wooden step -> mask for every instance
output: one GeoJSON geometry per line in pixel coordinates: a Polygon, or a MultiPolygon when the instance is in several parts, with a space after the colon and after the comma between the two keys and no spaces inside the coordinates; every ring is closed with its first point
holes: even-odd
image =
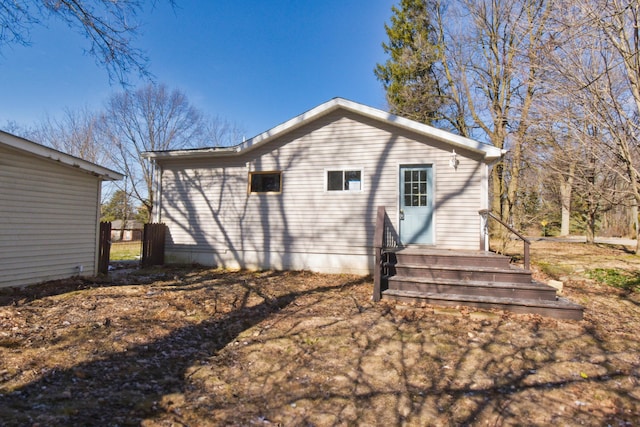
{"type": "Polygon", "coordinates": [[[388,250],[383,257],[386,277],[384,277],[382,285],[382,298],[406,302],[420,301],[435,305],[454,306],[461,305],[489,309],[493,308],[515,312],[537,314],[562,319],[582,320],[582,307],[567,300],[556,298],[556,289],[541,283],[533,281],[531,271],[512,266],[508,257],[488,252],[479,251],[446,250],[430,247],[411,247],[388,250]]]}
{"type": "Polygon", "coordinates": [[[440,249],[433,249],[415,248],[411,247],[387,251],[392,258],[392,261],[401,264],[446,265],[455,266],[461,265],[464,266],[492,267],[509,269],[510,262],[510,258],[490,252],[480,251],[467,251],[440,249]]]}
{"type": "Polygon", "coordinates": [[[556,300],[556,289],[542,283],[531,281],[524,283],[497,282],[477,281],[465,281],[446,279],[439,279],[435,280],[430,278],[417,277],[392,276],[387,278],[388,289],[393,290],[404,291],[421,292],[431,294],[455,294],[494,297],[545,300],[552,301],[556,300]]]}
{"type": "Polygon", "coordinates": [[[485,267],[441,265],[405,264],[396,264],[390,267],[391,275],[410,277],[423,278],[434,280],[481,281],[489,282],[526,283],[531,282],[532,278],[530,271],[511,267],[507,268],[485,267]]]}
{"type": "Polygon", "coordinates": [[[434,305],[449,306],[465,306],[486,309],[499,309],[521,314],[537,314],[558,319],[573,320],[581,320],[583,316],[583,308],[579,305],[562,298],[553,301],[515,298],[507,298],[467,295],[417,292],[387,289],[381,293],[383,299],[405,302],[413,302],[418,301],[434,305]]]}

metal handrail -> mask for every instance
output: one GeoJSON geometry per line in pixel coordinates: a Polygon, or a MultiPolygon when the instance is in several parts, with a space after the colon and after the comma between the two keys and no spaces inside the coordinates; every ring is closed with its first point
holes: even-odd
{"type": "Polygon", "coordinates": [[[484,226],[483,228],[485,235],[489,232],[487,230],[488,222],[488,218],[492,218],[505,227],[512,233],[522,240],[524,245],[524,269],[529,271],[530,267],[530,246],[531,242],[524,236],[500,218],[488,210],[484,209],[479,211],[479,214],[483,217],[484,221],[484,226]]]}

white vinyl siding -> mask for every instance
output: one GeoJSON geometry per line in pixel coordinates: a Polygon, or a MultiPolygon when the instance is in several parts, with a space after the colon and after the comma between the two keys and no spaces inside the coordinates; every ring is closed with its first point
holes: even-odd
{"type": "Polygon", "coordinates": [[[100,179],[80,170],[0,145],[0,286],[17,286],[81,274],[78,266],[82,266],[84,275],[95,275],[96,268],[97,215],[100,179]]]}
{"type": "Polygon", "coordinates": [[[392,222],[397,226],[399,166],[403,164],[428,164],[433,166],[435,186],[435,243],[442,248],[479,249],[479,216],[482,166],[480,156],[457,148],[459,163],[457,169],[449,167],[451,149],[446,145],[360,115],[340,110],[320,118],[277,139],[239,156],[198,159],[180,159],[162,160],[162,185],[161,220],[169,226],[168,252],[200,251],[213,253],[212,264],[219,257],[236,258],[241,264],[247,252],[255,252],[264,267],[291,267],[288,263],[294,254],[371,255],[377,206],[384,205],[392,222]],[[282,194],[247,195],[247,172],[282,170],[282,194]],[[326,172],[330,170],[353,170],[362,170],[363,191],[326,191],[326,172]]]}

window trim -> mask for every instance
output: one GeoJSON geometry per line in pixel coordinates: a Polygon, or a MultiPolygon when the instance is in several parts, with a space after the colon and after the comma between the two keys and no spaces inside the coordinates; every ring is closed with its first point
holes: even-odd
{"type": "Polygon", "coordinates": [[[272,170],[270,171],[248,171],[248,184],[247,191],[249,195],[254,194],[258,195],[263,194],[282,194],[283,172],[280,170],[272,170]],[[278,173],[279,179],[279,191],[252,191],[252,177],[255,175],[273,175],[278,173]]]}
{"type": "Polygon", "coordinates": [[[332,193],[339,194],[346,193],[350,194],[355,193],[362,193],[364,190],[364,167],[335,167],[330,168],[324,168],[324,191],[327,193],[332,193]],[[356,190],[340,189],[342,190],[329,190],[329,172],[342,172],[343,183],[343,187],[344,185],[345,172],[360,172],[360,189],[356,190]]]}

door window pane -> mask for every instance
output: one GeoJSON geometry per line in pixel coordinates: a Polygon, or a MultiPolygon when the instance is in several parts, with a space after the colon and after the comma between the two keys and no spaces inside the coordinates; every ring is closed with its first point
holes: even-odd
{"type": "Polygon", "coordinates": [[[416,207],[427,206],[428,199],[427,188],[427,171],[423,169],[419,170],[405,170],[404,177],[404,202],[406,207],[416,207]]]}

